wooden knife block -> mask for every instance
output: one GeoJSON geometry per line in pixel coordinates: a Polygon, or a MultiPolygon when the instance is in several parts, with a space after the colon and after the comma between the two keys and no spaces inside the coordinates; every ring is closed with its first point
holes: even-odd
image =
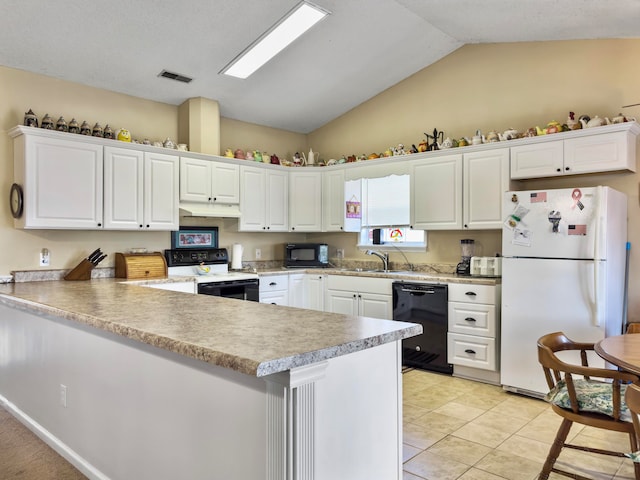
{"type": "Polygon", "coordinates": [[[78,265],[64,276],[64,280],[76,281],[77,280],[91,280],[91,272],[96,266],[90,262],[86,259],[83,259],[78,265]]]}

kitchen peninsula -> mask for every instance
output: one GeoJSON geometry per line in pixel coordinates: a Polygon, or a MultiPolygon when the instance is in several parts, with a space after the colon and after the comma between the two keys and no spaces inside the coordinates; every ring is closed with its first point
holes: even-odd
{"type": "Polygon", "coordinates": [[[81,282],[31,282],[0,285],[0,403],[90,478],[106,479],[281,479],[401,478],[402,409],[400,340],[421,333],[420,325],[350,316],[145,288],[108,278],[81,282]]]}

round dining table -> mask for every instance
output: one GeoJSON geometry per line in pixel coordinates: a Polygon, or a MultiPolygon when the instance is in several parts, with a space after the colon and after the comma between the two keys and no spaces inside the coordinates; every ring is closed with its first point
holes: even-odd
{"type": "Polygon", "coordinates": [[[622,369],[640,376],[640,334],[625,334],[621,335],[608,337],[597,342],[594,347],[595,352],[604,359],[622,369]]]}

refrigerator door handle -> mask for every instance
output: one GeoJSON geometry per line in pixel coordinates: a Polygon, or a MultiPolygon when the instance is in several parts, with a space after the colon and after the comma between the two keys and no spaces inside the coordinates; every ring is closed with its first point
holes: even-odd
{"type": "Polygon", "coordinates": [[[594,269],[593,281],[594,293],[594,305],[593,322],[595,327],[600,327],[599,308],[599,287],[598,289],[599,283],[599,274],[598,261],[593,261],[594,269]]]}
{"type": "Polygon", "coordinates": [[[603,196],[603,186],[597,186],[596,216],[594,238],[594,272],[593,276],[594,298],[594,306],[593,323],[595,327],[600,327],[599,306],[599,275],[598,260],[603,258],[600,252],[600,237],[602,225],[602,202],[604,201],[603,196]]]}

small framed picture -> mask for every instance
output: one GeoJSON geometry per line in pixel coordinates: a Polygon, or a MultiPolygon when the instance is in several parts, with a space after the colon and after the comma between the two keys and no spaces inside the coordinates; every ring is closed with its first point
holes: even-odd
{"type": "Polygon", "coordinates": [[[362,218],[361,208],[361,204],[354,196],[352,199],[346,202],[346,218],[362,218]]]}
{"type": "Polygon", "coordinates": [[[180,230],[172,232],[171,241],[171,248],[218,248],[218,227],[182,227],[180,230]]]}

